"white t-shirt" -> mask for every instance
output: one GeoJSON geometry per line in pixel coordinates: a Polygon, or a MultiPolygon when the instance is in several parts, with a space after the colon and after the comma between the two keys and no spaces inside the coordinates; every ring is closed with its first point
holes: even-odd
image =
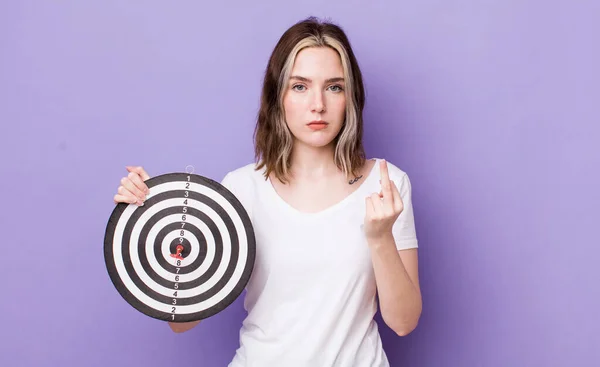
{"type": "MultiPolygon", "coordinates": [[[[362,230],[365,213],[365,196],[380,191],[379,158],[377,163],[355,191],[340,202],[318,213],[306,213],[296,210],[279,196],[272,185],[252,163],[229,172],[221,182],[241,201],[249,215],[255,231],[257,251],[254,269],[246,289],[244,306],[248,313],[240,332],[240,345],[228,367],[389,367],[388,359],[383,349],[377,325],[373,318],[377,309],[376,286],[369,249],[362,230]]],[[[407,174],[388,161],[389,174],[401,193],[404,209],[393,228],[397,249],[417,248],[417,243],[411,198],[411,186],[407,174]]]]}

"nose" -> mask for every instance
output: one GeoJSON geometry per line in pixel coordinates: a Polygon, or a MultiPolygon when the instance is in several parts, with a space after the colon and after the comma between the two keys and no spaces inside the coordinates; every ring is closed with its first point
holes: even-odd
{"type": "Polygon", "coordinates": [[[323,93],[319,90],[315,90],[312,102],[312,106],[311,108],[313,112],[321,113],[324,112],[325,108],[325,103],[323,93]]]}

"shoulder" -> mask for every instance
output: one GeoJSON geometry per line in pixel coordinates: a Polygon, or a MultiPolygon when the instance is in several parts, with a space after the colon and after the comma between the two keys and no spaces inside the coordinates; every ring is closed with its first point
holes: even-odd
{"type": "Polygon", "coordinates": [[[402,179],[406,176],[408,176],[406,171],[404,170],[394,163],[386,159],[385,162],[386,162],[390,178],[397,179],[402,179]]]}
{"type": "Polygon", "coordinates": [[[256,189],[261,180],[265,181],[262,170],[256,170],[256,163],[249,163],[227,172],[220,183],[227,189],[249,210],[256,194],[256,189]]]}
{"type": "Polygon", "coordinates": [[[235,190],[238,186],[251,184],[257,180],[264,179],[262,174],[262,170],[256,170],[256,163],[249,163],[244,165],[227,172],[224,177],[221,181],[221,184],[231,190],[235,190]]]}
{"type": "Polygon", "coordinates": [[[381,166],[379,165],[384,161],[385,161],[390,179],[394,180],[397,183],[401,182],[409,177],[406,171],[398,165],[391,161],[387,159],[383,158],[370,158],[375,161],[375,165],[373,170],[378,176],[381,174],[380,171],[381,166]]]}
{"type": "MultiPolygon", "coordinates": [[[[385,159],[387,165],[388,174],[390,178],[396,185],[398,189],[402,195],[411,193],[411,184],[409,176],[407,172],[402,168],[398,165],[385,159]]],[[[374,166],[377,176],[381,176],[379,163],[384,160],[384,158],[372,158],[376,160],[375,167],[374,166]]]]}

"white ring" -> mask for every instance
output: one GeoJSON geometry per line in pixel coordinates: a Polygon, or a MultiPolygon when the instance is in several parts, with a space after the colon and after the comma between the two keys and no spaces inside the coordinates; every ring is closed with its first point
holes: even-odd
{"type": "MultiPolygon", "coordinates": [[[[199,312],[209,308],[224,300],[237,285],[244,272],[249,253],[244,245],[248,240],[245,226],[237,211],[230,202],[212,188],[194,182],[178,181],[156,185],[152,189],[154,195],[173,190],[181,190],[181,185],[190,183],[190,191],[194,191],[208,196],[229,214],[239,239],[239,248],[238,257],[234,272],[223,288],[210,298],[193,305],[178,305],[176,314],[187,314],[199,312]]],[[[139,289],[128,275],[125,267],[124,260],[121,255],[122,245],[131,245],[123,237],[123,232],[130,217],[138,207],[130,204],[123,212],[116,226],[113,238],[113,255],[115,269],[123,284],[135,298],[148,307],[167,313],[171,313],[171,304],[163,303],[153,299],[139,289]]],[[[227,245],[232,241],[224,221],[214,221],[223,237],[224,247],[223,260],[210,281],[194,289],[184,290],[180,292],[179,298],[201,293],[203,289],[211,286],[219,280],[228,264],[231,254],[227,245]]],[[[170,297],[172,290],[156,284],[154,290],[160,294],[166,293],[170,297]]],[[[209,215],[213,220],[221,218],[204,203],[199,203],[202,208],[215,214],[209,215]]],[[[132,255],[132,265],[137,272],[140,268],[139,259],[132,255]]],[[[137,273],[138,277],[145,282],[148,276],[143,273],[137,273]]],[[[130,247],[130,253],[134,254],[137,250],[137,245],[130,247]]],[[[164,201],[175,200],[178,204],[182,198],[172,198],[164,201]]],[[[136,237],[136,232],[132,230],[132,239],[136,237]]],[[[152,206],[144,213],[152,211],[152,206]]],[[[142,225],[138,223],[134,226],[142,225]]]]}

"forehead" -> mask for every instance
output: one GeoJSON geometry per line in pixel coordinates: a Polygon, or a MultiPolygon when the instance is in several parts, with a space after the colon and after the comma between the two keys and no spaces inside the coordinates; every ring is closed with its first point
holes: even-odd
{"type": "Polygon", "coordinates": [[[297,55],[292,70],[292,75],[296,75],[306,77],[322,77],[326,78],[337,77],[343,77],[343,68],[339,54],[333,49],[329,47],[311,47],[302,49],[297,55]]]}

